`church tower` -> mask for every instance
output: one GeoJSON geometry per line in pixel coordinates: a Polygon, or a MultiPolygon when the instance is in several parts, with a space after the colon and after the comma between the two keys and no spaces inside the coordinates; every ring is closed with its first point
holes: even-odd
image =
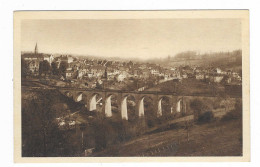
{"type": "Polygon", "coordinates": [[[35,51],[35,54],[38,54],[38,47],[36,42],[34,53],[35,51]]]}

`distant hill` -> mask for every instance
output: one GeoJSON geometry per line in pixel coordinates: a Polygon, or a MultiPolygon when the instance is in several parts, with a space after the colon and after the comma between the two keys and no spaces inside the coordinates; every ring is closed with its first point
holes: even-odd
{"type": "Polygon", "coordinates": [[[188,65],[195,66],[193,65],[205,67],[206,66],[211,66],[215,67],[216,66],[224,68],[231,68],[238,67],[238,68],[242,66],[242,51],[240,50],[234,50],[236,51],[228,52],[216,52],[200,54],[197,53],[192,51],[183,52],[178,54],[173,57],[169,57],[160,62],[163,64],[169,66],[173,66],[188,65]]]}

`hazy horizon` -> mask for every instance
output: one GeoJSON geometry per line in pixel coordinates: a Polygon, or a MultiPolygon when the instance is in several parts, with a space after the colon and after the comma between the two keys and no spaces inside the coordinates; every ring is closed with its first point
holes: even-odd
{"type": "Polygon", "coordinates": [[[72,54],[94,56],[106,58],[112,58],[119,57],[125,59],[145,59],[166,58],[168,55],[173,56],[181,52],[190,51],[195,51],[200,53],[219,52],[223,52],[237,50],[241,49],[241,23],[239,19],[140,19],[136,20],[132,19],[124,20],[22,20],[21,45],[22,51],[29,52],[33,51],[36,43],[38,44],[39,52],[46,53],[72,54]]]}

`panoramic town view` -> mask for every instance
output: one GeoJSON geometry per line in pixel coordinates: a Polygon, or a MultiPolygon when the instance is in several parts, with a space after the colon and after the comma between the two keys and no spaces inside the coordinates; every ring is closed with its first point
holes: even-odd
{"type": "Polygon", "coordinates": [[[173,156],[242,156],[242,65],[241,32],[239,20],[211,19],[191,20],[164,20],[27,20],[22,22],[21,80],[22,111],[22,157],[130,157],[173,156]]]}

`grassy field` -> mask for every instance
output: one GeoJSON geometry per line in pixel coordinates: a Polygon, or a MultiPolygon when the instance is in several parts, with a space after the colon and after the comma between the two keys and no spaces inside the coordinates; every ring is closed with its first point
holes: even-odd
{"type": "Polygon", "coordinates": [[[227,92],[224,85],[218,83],[214,83],[210,84],[201,80],[198,80],[194,78],[186,78],[188,79],[184,79],[180,82],[174,83],[176,82],[171,81],[167,81],[163,83],[157,85],[153,87],[146,90],[147,91],[151,91],[170,92],[175,92],[178,94],[187,96],[191,95],[206,96],[213,96],[227,95],[231,96],[240,97],[243,95],[241,94],[242,88],[239,88],[239,90],[235,90],[232,92],[229,91],[227,92]]]}
{"type": "Polygon", "coordinates": [[[101,152],[98,152],[91,156],[140,156],[242,156],[242,127],[241,120],[229,120],[231,121],[220,122],[222,121],[199,125],[195,125],[190,129],[189,136],[189,140],[187,137],[187,131],[183,128],[172,129],[167,131],[144,135],[145,136],[138,137],[130,141],[116,145],[106,149],[101,152]]]}
{"type": "Polygon", "coordinates": [[[162,83],[152,88],[148,89],[148,91],[156,91],[169,92],[173,92],[177,91],[178,93],[187,94],[197,93],[206,94],[212,94],[213,92],[213,87],[207,83],[199,80],[197,80],[194,78],[189,78],[187,79],[183,79],[182,82],[178,82],[176,86],[177,86],[175,90],[174,86],[176,83],[169,81],[162,83]]]}

